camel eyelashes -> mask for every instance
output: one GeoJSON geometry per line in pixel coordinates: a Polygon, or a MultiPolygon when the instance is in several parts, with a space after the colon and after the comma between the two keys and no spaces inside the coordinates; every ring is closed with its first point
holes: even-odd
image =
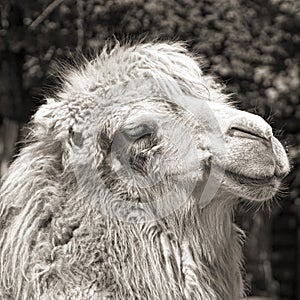
{"type": "Polygon", "coordinates": [[[134,141],[151,135],[156,132],[156,127],[154,124],[150,124],[142,123],[143,124],[139,124],[133,127],[126,127],[122,128],[122,132],[126,138],[127,138],[132,141],[134,141]]]}

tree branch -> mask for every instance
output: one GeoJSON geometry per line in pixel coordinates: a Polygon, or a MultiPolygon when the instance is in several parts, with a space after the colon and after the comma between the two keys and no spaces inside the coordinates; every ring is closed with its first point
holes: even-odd
{"type": "Polygon", "coordinates": [[[64,0],[54,0],[53,2],[49,4],[43,12],[30,24],[28,28],[31,30],[35,30],[47,17],[51,12],[61,4],[64,0]]]}

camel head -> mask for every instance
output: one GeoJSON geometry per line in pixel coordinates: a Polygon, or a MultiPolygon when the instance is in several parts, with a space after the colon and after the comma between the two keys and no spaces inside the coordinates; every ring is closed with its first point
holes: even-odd
{"type": "MultiPolygon", "coordinates": [[[[118,197],[119,203],[136,203],[140,208],[154,210],[150,205],[159,206],[162,214],[166,214],[182,205],[192,195],[200,206],[205,206],[217,195],[225,193],[251,200],[260,201],[271,199],[280,187],[281,180],[289,172],[289,162],[283,146],[273,135],[271,127],[261,117],[236,109],[222,91],[221,86],[215,83],[211,77],[204,75],[196,63],[179,44],[149,44],[125,48],[116,48],[110,53],[103,53],[93,61],[83,66],[81,73],[77,71],[69,73],[63,94],[59,97],[66,101],[72,116],[72,125],[67,126],[61,120],[56,123],[61,126],[60,133],[69,128],[68,136],[63,138],[62,144],[68,142],[63,151],[74,172],[80,186],[84,189],[87,185],[93,189],[101,182],[101,188],[107,188],[113,197],[118,197]]],[[[132,215],[133,207],[128,206],[128,213],[132,215]]]]}
{"type": "Polygon", "coordinates": [[[1,186],[0,219],[0,295],[5,299],[61,299],[125,299],[238,299],[242,293],[242,282],[239,269],[241,257],[239,230],[231,223],[231,203],[237,203],[239,196],[254,201],[264,201],[272,198],[280,188],[281,180],[289,171],[289,163],[284,148],[274,136],[271,128],[261,117],[236,109],[218,84],[210,76],[203,74],[195,58],[179,43],[155,43],[130,46],[117,46],[110,51],[106,49],[92,61],[85,61],[79,69],[62,71],[63,85],[57,95],[39,108],[32,121],[27,142],[10,168],[1,186]],[[238,274],[234,280],[232,274],[238,274]]]}

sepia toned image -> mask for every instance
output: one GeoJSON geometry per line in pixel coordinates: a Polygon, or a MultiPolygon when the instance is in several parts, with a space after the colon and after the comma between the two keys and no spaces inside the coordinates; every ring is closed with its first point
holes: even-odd
{"type": "Polygon", "coordinates": [[[0,300],[135,300],[296,300],[300,299],[300,54],[300,2],[296,0],[44,0],[27,1],[1,0],[0,8],[0,300]]]}

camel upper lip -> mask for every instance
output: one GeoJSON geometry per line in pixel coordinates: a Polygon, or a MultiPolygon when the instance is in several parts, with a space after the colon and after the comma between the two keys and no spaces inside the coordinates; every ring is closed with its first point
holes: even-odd
{"type": "Polygon", "coordinates": [[[223,174],[227,175],[225,176],[231,178],[241,184],[248,184],[259,185],[268,184],[272,183],[275,179],[280,179],[274,174],[271,176],[250,177],[250,176],[232,171],[223,167],[216,165],[214,165],[214,168],[222,174],[223,174]]]}
{"type": "MultiPolygon", "coordinates": [[[[214,164],[214,165],[213,169],[208,168],[205,170],[209,173],[211,172],[215,172],[218,177],[223,174],[227,177],[231,178],[241,184],[242,184],[263,185],[273,183],[276,179],[280,181],[281,177],[276,175],[275,173],[271,176],[250,177],[250,176],[235,172],[218,165],[214,164]]],[[[184,177],[189,174],[196,174],[198,170],[190,170],[190,172],[187,172],[175,174],[178,176],[184,177]]]]}

